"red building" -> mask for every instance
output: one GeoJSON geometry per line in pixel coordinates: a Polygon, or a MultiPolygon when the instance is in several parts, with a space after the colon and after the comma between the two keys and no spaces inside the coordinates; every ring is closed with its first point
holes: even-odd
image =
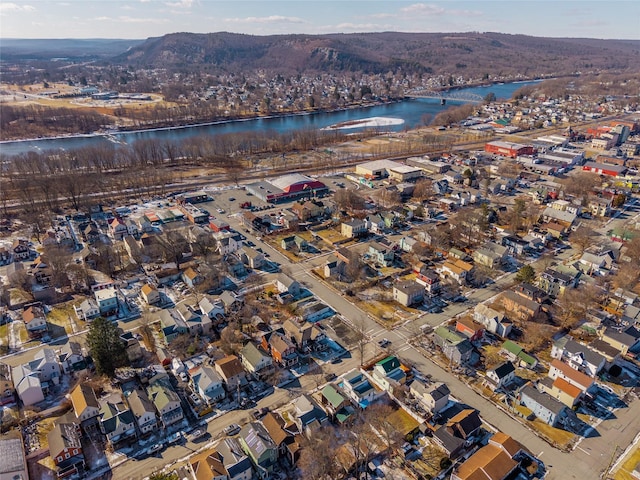
{"type": "Polygon", "coordinates": [[[462,333],[468,337],[471,342],[481,339],[484,335],[484,326],[476,322],[469,318],[462,318],[457,320],[456,325],[456,331],[462,333]]]}
{"type": "Polygon", "coordinates": [[[627,170],[625,166],[605,164],[593,162],[587,162],[583,167],[583,171],[589,171],[596,174],[605,175],[616,177],[624,174],[627,170]]]}
{"type": "Polygon", "coordinates": [[[485,152],[507,157],[514,158],[523,155],[533,155],[537,153],[537,149],[531,145],[527,145],[507,142],[499,141],[485,143],[485,152]]]}

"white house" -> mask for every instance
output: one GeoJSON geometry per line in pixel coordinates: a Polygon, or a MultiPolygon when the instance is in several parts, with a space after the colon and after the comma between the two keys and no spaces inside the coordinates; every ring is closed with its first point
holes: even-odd
{"type": "Polygon", "coordinates": [[[223,399],[226,395],[223,385],[223,379],[213,368],[201,365],[190,372],[192,386],[201,398],[209,404],[215,403],[223,399]]]}
{"type": "Polygon", "coordinates": [[[561,360],[566,363],[571,367],[584,373],[593,378],[606,366],[607,362],[604,356],[587,346],[579,343],[575,341],[568,336],[564,336],[556,341],[553,345],[551,353],[551,357],[561,360]]]}
{"type": "Polygon", "coordinates": [[[145,435],[154,431],[157,427],[157,420],[155,407],[148,397],[145,391],[140,389],[135,389],[128,395],[127,399],[130,409],[134,416],[141,435],[145,435]]]}
{"type": "Polygon", "coordinates": [[[447,385],[441,382],[431,383],[428,385],[416,380],[410,385],[410,393],[416,398],[432,413],[436,413],[445,408],[448,403],[450,391],[447,385]]]}
{"type": "Polygon", "coordinates": [[[502,337],[508,337],[512,327],[512,322],[509,320],[502,314],[484,304],[478,304],[474,310],[474,320],[479,323],[485,326],[486,330],[492,333],[494,333],[502,337]]]}
{"type": "Polygon", "coordinates": [[[116,314],[118,310],[118,302],[115,287],[108,287],[95,290],[94,294],[97,305],[101,315],[108,316],[116,314]]]}
{"type": "Polygon", "coordinates": [[[405,383],[406,379],[406,375],[401,368],[401,364],[397,357],[393,356],[389,356],[375,364],[372,374],[373,380],[384,390],[391,392],[395,386],[398,386],[405,383]]]}
{"type": "Polygon", "coordinates": [[[30,336],[40,335],[44,334],[47,330],[46,316],[42,307],[38,305],[33,305],[26,308],[23,312],[22,317],[26,328],[30,336]]]}
{"type": "Polygon", "coordinates": [[[258,377],[259,378],[265,375],[270,374],[273,370],[273,358],[259,350],[253,343],[249,342],[243,348],[240,352],[241,361],[243,366],[249,373],[258,377]]]}
{"type": "Polygon", "coordinates": [[[513,381],[515,377],[515,366],[509,361],[507,361],[487,371],[486,376],[487,385],[494,391],[504,387],[513,381]]]}

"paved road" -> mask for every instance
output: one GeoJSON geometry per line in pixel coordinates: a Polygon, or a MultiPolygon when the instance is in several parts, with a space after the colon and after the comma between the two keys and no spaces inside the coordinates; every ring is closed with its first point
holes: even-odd
{"type": "MultiPolygon", "coordinates": [[[[517,420],[472,390],[462,381],[436,364],[411,345],[408,340],[415,337],[420,327],[426,324],[436,326],[501,292],[504,286],[512,282],[515,274],[504,275],[489,288],[475,290],[468,295],[469,301],[462,304],[452,304],[441,314],[425,314],[389,331],[384,328],[365,312],[349,301],[333,288],[308,272],[313,265],[317,265],[319,261],[292,264],[283,256],[268,245],[254,239],[265,251],[269,251],[272,259],[288,267],[296,279],[303,282],[322,300],[348,320],[362,328],[371,340],[370,345],[376,346],[375,341],[385,337],[393,343],[391,349],[424,372],[432,374],[434,378],[447,383],[454,397],[480,410],[483,418],[490,424],[521,442],[547,465],[549,472],[547,478],[560,480],[571,479],[596,479],[607,467],[618,444],[623,448],[632,441],[635,435],[640,429],[640,402],[632,402],[630,407],[616,412],[618,419],[605,421],[597,429],[600,436],[583,440],[579,448],[570,453],[565,453],[551,446],[517,420]]],[[[559,261],[569,258],[574,252],[567,250],[556,256],[559,261]]]]}

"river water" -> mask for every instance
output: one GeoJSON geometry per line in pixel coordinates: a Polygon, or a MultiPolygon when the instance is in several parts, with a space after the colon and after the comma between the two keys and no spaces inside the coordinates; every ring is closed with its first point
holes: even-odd
{"type": "MultiPolygon", "coordinates": [[[[9,142],[0,142],[0,153],[7,155],[16,155],[30,151],[70,150],[102,143],[113,143],[120,146],[125,146],[141,139],[158,139],[178,142],[194,136],[262,131],[269,130],[281,133],[299,130],[318,129],[339,123],[365,119],[372,117],[385,117],[404,119],[403,125],[388,126],[384,130],[399,131],[406,128],[413,128],[424,124],[425,116],[434,116],[452,105],[462,103],[450,101],[444,106],[436,99],[408,99],[396,103],[332,112],[275,117],[223,122],[210,125],[199,125],[176,128],[117,133],[109,135],[94,135],[9,142]]],[[[518,88],[536,82],[519,82],[461,89],[457,91],[477,94],[483,97],[492,92],[499,98],[508,99],[518,88]]]]}

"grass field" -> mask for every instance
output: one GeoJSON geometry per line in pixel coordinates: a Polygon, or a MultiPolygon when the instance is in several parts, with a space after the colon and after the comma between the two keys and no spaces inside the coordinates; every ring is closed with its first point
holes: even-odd
{"type": "Polygon", "coordinates": [[[616,480],[633,480],[635,477],[631,474],[634,470],[640,461],[640,447],[636,445],[636,447],[631,451],[620,465],[618,469],[613,473],[613,478],[616,480]]]}

